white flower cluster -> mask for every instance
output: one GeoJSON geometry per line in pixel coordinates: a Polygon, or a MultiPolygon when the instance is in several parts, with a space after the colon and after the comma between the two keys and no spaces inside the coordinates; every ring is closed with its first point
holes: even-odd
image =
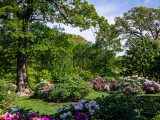
{"type": "Polygon", "coordinates": [[[139,77],[136,75],[132,75],[134,76],[129,76],[122,78],[120,78],[119,85],[120,88],[123,94],[138,94],[143,93],[142,87],[142,83],[144,78],[143,77],[139,77]]]}

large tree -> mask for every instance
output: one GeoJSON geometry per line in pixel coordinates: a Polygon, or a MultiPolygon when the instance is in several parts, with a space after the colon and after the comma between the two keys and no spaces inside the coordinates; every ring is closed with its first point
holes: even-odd
{"type": "Polygon", "coordinates": [[[67,25],[69,24],[73,26],[74,27],[79,27],[83,29],[81,30],[87,29],[91,26],[97,27],[101,27],[97,25],[100,24],[104,19],[103,17],[99,17],[96,12],[93,5],[89,5],[87,1],[85,0],[6,0],[0,0],[0,39],[1,43],[7,43],[6,47],[11,47],[16,49],[17,53],[17,92],[21,92],[22,94],[28,87],[28,73],[27,69],[28,63],[28,57],[27,52],[28,46],[30,42],[34,42],[35,41],[37,36],[31,32],[30,27],[30,26],[36,22],[40,22],[45,24],[48,22],[54,23],[54,22],[58,23],[62,23],[67,25]]]}
{"type": "Polygon", "coordinates": [[[148,8],[140,6],[141,7],[136,7],[123,14],[123,16],[121,17],[117,17],[115,20],[115,25],[120,34],[120,36],[123,40],[127,40],[126,44],[127,48],[126,53],[124,56],[124,62],[126,69],[126,75],[137,74],[146,77],[150,77],[151,75],[150,70],[152,65],[153,68],[154,59],[157,57],[159,51],[159,47],[157,43],[158,40],[160,40],[160,9],[158,8],[148,8]]]}
{"type": "Polygon", "coordinates": [[[124,38],[124,39],[131,40],[136,39],[143,40],[147,38],[148,39],[159,40],[160,38],[160,10],[158,7],[157,9],[155,8],[137,7],[134,7],[136,8],[133,8],[127,12],[123,14],[123,17],[118,17],[115,19],[116,23],[117,24],[115,24],[117,28],[124,38]]]}

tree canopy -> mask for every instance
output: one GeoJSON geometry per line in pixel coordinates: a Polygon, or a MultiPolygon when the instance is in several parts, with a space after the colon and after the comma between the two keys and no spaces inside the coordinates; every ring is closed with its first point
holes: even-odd
{"type": "Polygon", "coordinates": [[[140,6],[142,7],[137,7],[133,8],[127,12],[123,14],[123,17],[117,17],[116,20],[116,24],[115,24],[117,28],[122,35],[124,39],[130,40],[137,39],[142,40],[146,39],[159,40],[160,38],[160,9],[156,8],[148,8],[144,7],[140,6]]]}

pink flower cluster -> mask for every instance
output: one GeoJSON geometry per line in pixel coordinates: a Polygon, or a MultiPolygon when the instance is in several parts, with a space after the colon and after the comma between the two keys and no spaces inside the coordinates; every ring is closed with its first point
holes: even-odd
{"type": "Polygon", "coordinates": [[[23,120],[23,116],[18,112],[12,115],[7,112],[8,113],[3,114],[5,115],[0,115],[0,120],[23,120]]]}
{"type": "Polygon", "coordinates": [[[90,83],[93,88],[93,89],[98,90],[107,90],[107,91],[116,89],[117,85],[116,81],[111,80],[113,81],[106,80],[103,78],[99,76],[100,77],[97,77],[91,80],[90,83]]]}
{"type": "Polygon", "coordinates": [[[12,115],[7,112],[8,113],[3,114],[5,115],[0,115],[0,120],[60,120],[60,118],[58,117],[56,118],[55,116],[55,118],[51,116],[40,116],[39,114],[31,113],[30,113],[26,116],[23,115],[18,112],[12,115]]]}
{"type": "Polygon", "coordinates": [[[156,83],[156,82],[151,80],[145,79],[143,85],[142,83],[142,88],[145,92],[146,93],[160,93],[160,84],[156,83]]]}
{"type": "Polygon", "coordinates": [[[41,116],[37,114],[33,113],[32,113],[28,115],[28,119],[26,120],[54,120],[49,116],[41,116]]]}
{"type": "Polygon", "coordinates": [[[50,90],[50,87],[48,86],[43,86],[42,88],[42,92],[48,94],[50,90]]]}
{"type": "Polygon", "coordinates": [[[108,86],[107,85],[105,79],[101,77],[96,77],[98,78],[95,78],[92,80],[90,82],[92,86],[95,90],[104,90],[106,87],[106,90],[108,86]]]}

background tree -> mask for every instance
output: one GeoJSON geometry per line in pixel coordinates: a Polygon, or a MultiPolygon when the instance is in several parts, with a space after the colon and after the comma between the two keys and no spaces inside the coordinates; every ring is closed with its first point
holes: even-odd
{"type": "Polygon", "coordinates": [[[131,40],[137,39],[141,40],[148,39],[155,40],[159,40],[160,38],[160,9],[158,8],[148,8],[144,7],[140,6],[142,7],[137,7],[133,8],[127,12],[123,14],[123,17],[118,17],[115,19],[116,23],[117,30],[121,33],[124,39],[131,40]]]}
{"type": "Polygon", "coordinates": [[[124,62],[126,69],[125,74],[128,75],[137,74],[146,77],[151,77],[151,71],[150,71],[156,63],[154,65],[155,59],[159,54],[159,45],[155,42],[153,41],[158,41],[160,38],[160,9],[158,8],[148,8],[140,6],[141,7],[137,7],[133,8],[124,14],[123,17],[118,17],[114,20],[116,21],[115,25],[120,34],[120,38],[127,41],[125,45],[127,49],[125,54],[124,57],[124,62]]]}
{"type": "MultiPolygon", "coordinates": [[[[134,40],[127,50],[125,55],[124,56],[124,63],[126,70],[125,69],[125,74],[128,75],[139,74],[137,75],[151,78],[152,74],[151,69],[153,69],[153,64],[154,62],[155,64],[155,59],[159,54],[159,44],[158,46],[157,42],[150,40],[134,40]]],[[[157,63],[156,65],[154,64],[154,66],[157,66],[157,63]]]]}

